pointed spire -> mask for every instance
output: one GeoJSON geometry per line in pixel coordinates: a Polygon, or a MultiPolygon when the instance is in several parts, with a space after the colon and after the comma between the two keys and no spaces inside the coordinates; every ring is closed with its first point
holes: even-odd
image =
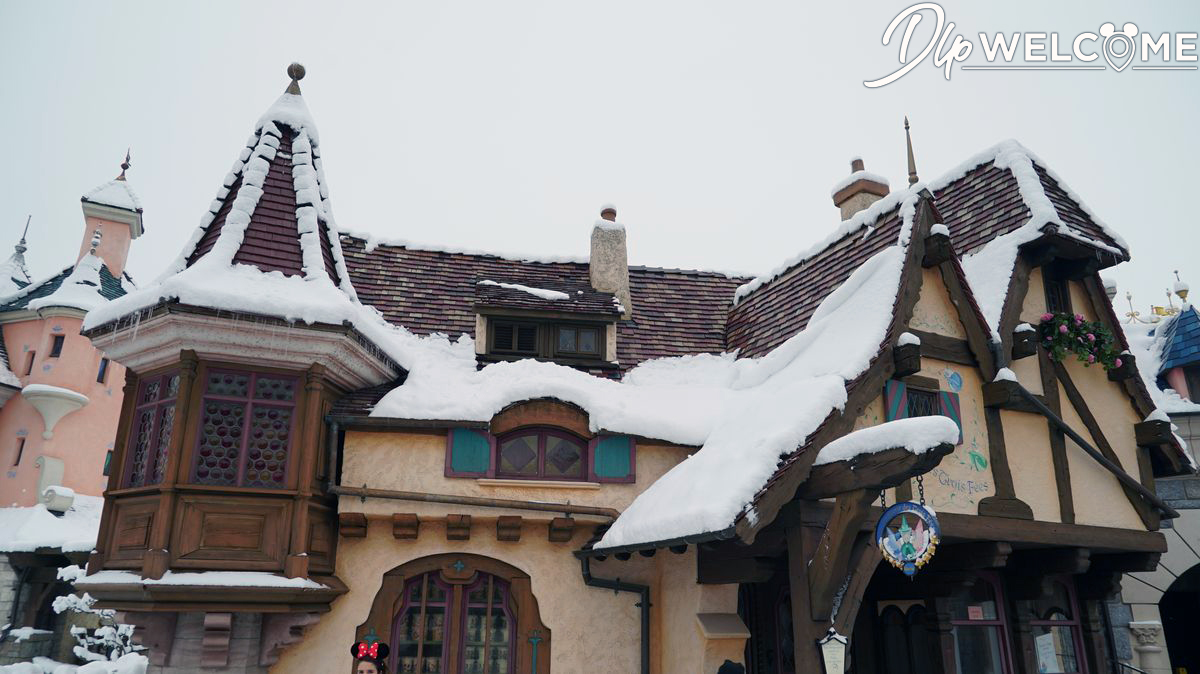
{"type": "Polygon", "coordinates": [[[917,183],[919,180],[916,169],[913,148],[911,138],[909,121],[906,115],[904,118],[904,126],[906,137],[908,169],[908,183],[911,185],[917,183]]]}
{"type": "Polygon", "coordinates": [[[130,150],[131,149],[127,148],[127,153],[124,162],[120,165],[121,169],[121,174],[115,179],[121,181],[126,181],[126,172],[131,166],[131,161],[130,150]]]}
{"type": "Polygon", "coordinates": [[[299,81],[304,78],[306,72],[304,66],[298,63],[294,62],[287,67],[287,74],[292,79],[286,90],[286,94],[301,95],[301,91],[299,87],[299,81]]]}
{"type": "MultiPolygon", "coordinates": [[[[20,256],[27,251],[26,238],[32,216],[29,214],[27,219],[21,238],[14,248],[18,256],[20,256]]],[[[23,257],[22,262],[23,264],[23,257]]]]}

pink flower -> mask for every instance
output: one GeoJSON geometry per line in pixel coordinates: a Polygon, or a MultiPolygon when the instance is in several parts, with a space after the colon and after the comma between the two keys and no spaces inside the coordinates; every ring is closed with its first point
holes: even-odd
{"type": "Polygon", "coordinates": [[[1122,366],[1123,361],[1119,358],[1118,358],[1114,360],[1114,367],[1118,368],[1122,366]]]}
{"type": "Polygon", "coordinates": [[[1097,357],[1093,354],[1088,356],[1088,363],[1094,363],[1097,357]]]}
{"type": "Polygon", "coordinates": [[[1043,321],[1049,321],[1053,319],[1054,317],[1052,313],[1044,313],[1041,317],[1042,322],[1043,321]]]}
{"type": "Polygon", "coordinates": [[[1086,335],[1086,336],[1089,342],[1094,342],[1095,340],[1095,335],[1090,333],[1086,335]]]}
{"type": "Polygon", "coordinates": [[[1068,329],[1066,325],[1060,325],[1059,328],[1059,332],[1063,334],[1067,333],[1068,329]]]}

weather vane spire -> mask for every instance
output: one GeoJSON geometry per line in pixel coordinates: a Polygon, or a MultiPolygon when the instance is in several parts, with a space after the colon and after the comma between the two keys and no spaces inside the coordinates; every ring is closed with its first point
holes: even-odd
{"type": "Polygon", "coordinates": [[[126,156],[124,160],[120,165],[121,169],[121,173],[115,180],[126,181],[126,172],[131,166],[131,159],[130,150],[128,147],[126,156]]]}
{"type": "Polygon", "coordinates": [[[911,186],[919,181],[916,168],[908,118],[904,116],[904,127],[906,136],[908,171],[908,182],[911,186]]]}
{"type": "Polygon", "coordinates": [[[306,72],[304,66],[294,61],[287,69],[287,74],[292,79],[285,93],[296,95],[300,95],[299,81],[304,78],[306,72]]]}

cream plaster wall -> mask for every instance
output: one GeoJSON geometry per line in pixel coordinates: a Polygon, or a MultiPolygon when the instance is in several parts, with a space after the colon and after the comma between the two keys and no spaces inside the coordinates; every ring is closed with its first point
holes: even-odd
{"type": "Polygon", "coordinates": [[[1019,316],[1021,321],[1035,326],[1040,322],[1040,318],[1046,311],[1045,293],[1043,282],[1042,268],[1035,268],[1030,273],[1027,292],[1022,302],[1022,308],[1019,316]]]}
{"type": "Polygon", "coordinates": [[[1035,521],[1061,522],[1058,493],[1048,435],[1048,424],[1044,418],[1021,412],[1001,411],[1001,416],[1006,448],[1009,459],[1015,494],[1018,499],[1031,507],[1035,521]]]}
{"type": "Polygon", "coordinates": [[[913,315],[909,323],[910,328],[962,339],[966,339],[966,332],[958,318],[940,273],[935,269],[924,269],[922,275],[922,285],[919,299],[914,308],[913,315]]]}
{"type": "Polygon", "coordinates": [[[110,362],[105,383],[95,382],[102,354],[79,332],[82,319],[69,315],[49,316],[0,325],[13,370],[19,377],[22,385],[43,384],[61,387],[86,395],[90,401],[84,407],[65,416],[56,424],[52,439],[43,440],[44,421],[39,412],[18,393],[0,409],[0,463],[4,470],[0,483],[0,506],[31,505],[37,502],[36,486],[40,472],[35,463],[39,455],[59,458],[65,462],[64,485],[84,494],[100,495],[107,486],[107,479],[103,474],[104,460],[114,441],[122,399],[125,371],[118,363],[110,362]],[[54,335],[65,336],[62,354],[56,358],[49,357],[54,335]],[[36,353],[31,374],[25,375],[30,352],[36,353]],[[25,447],[17,463],[19,438],[25,438],[25,447]]]}
{"type": "MultiPolygon", "coordinates": [[[[481,482],[474,478],[445,477],[445,466],[447,437],[445,432],[372,432],[352,431],[347,433],[343,458],[342,484],[349,486],[369,485],[374,488],[538,501],[560,502],[609,507],[623,510],[647,486],[687,456],[689,449],[676,446],[639,442],[636,448],[635,483],[602,483],[598,489],[594,484],[565,487],[481,482]]],[[[398,509],[395,502],[369,501],[365,510],[355,505],[354,510],[377,513],[416,512],[408,509],[398,509]]]]}
{"type": "MultiPolygon", "coordinates": [[[[578,561],[570,554],[587,540],[592,532],[579,530],[573,540],[563,543],[550,543],[543,532],[524,531],[521,542],[497,542],[494,528],[478,524],[472,527],[470,541],[447,541],[443,522],[422,522],[419,539],[402,541],[393,538],[389,520],[371,518],[366,538],[340,538],[336,574],[350,589],[306,632],[304,640],[285,651],[271,671],[281,674],[299,672],[339,673],[352,671],[348,647],[353,642],[356,628],[366,620],[384,573],[407,562],[434,554],[459,552],[486,556],[511,564],[529,575],[543,623],[552,631],[552,671],[565,673],[598,671],[635,673],[640,667],[640,615],[637,594],[617,593],[584,585],[578,561]]],[[[648,583],[656,579],[655,565],[662,556],[647,560],[635,555],[628,563],[614,560],[593,564],[592,573],[598,577],[619,577],[627,582],[648,583]]],[[[673,654],[675,641],[665,651],[673,654]]],[[[686,671],[670,668],[661,672],[686,671]]]]}

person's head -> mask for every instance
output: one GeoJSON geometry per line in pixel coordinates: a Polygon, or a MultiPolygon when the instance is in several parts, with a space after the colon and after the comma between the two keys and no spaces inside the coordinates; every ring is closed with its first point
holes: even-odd
{"type": "Polygon", "coordinates": [[[386,644],[377,641],[372,643],[360,642],[351,646],[351,653],[355,661],[354,674],[387,674],[386,663],[389,649],[386,644]]]}

